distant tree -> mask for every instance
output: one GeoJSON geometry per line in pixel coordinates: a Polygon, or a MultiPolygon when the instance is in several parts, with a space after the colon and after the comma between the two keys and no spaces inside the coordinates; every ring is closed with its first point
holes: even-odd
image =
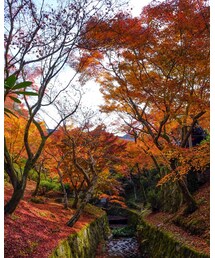
{"type": "Polygon", "coordinates": [[[109,173],[109,170],[119,166],[121,162],[120,156],[125,150],[126,143],[119,140],[118,137],[105,131],[105,128],[102,124],[93,129],[81,130],[77,128],[67,132],[67,136],[64,138],[62,146],[64,153],[68,153],[61,167],[64,172],[66,177],[68,177],[72,184],[73,188],[78,195],[78,190],[82,190],[82,197],[77,197],[80,199],[80,203],[75,213],[66,225],[73,226],[74,224],[79,218],[85,206],[95,194],[102,180],[109,180],[110,186],[102,190],[110,189],[112,180],[114,183],[112,187],[119,187],[119,185],[114,182],[114,178],[108,177],[106,173],[109,173]]]}

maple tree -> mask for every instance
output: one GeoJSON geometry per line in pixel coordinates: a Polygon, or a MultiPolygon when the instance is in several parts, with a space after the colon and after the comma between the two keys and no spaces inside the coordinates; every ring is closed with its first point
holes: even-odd
{"type": "MultiPolygon", "coordinates": [[[[18,165],[20,170],[22,170],[24,165],[27,158],[27,154],[25,148],[24,142],[23,141],[24,133],[27,122],[27,118],[22,116],[22,113],[16,113],[16,116],[7,117],[6,115],[5,120],[5,140],[7,143],[7,150],[6,155],[10,154],[10,159],[13,164],[17,164],[18,165]]],[[[33,124],[32,124],[29,129],[29,139],[30,137],[29,144],[30,148],[34,151],[37,149],[40,144],[40,136],[38,131],[35,125],[33,124]]],[[[19,179],[17,178],[12,176],[10,178],[12,183],[14,179],[14,185],[15,185],[19,182],[15,182],[19,179]]],[[[6,166],[6,171],[10,177],[10,168],[10,167],[6,166]]],[[[44,123],[40,121],[40,125],[43,129],[44,127],[44,123]]]]}
{"type": "MultiPolygon", "coordinates": [[[[64,208],[67,209],[68,207],[68,199],[67,192],[65,184],[66,183],[65,176],[65,171],[61,168],[64,161],[68,153],[63,151],[61,142],[65,137],[65,133],[62,127],[59,127],[58,130],[53,133],[46,144],[44,151],[45,154],[49,160],[48,165],[49,172],[51,177],[56,177],[56,175],[58,176],[61,187],[63,192],[64,198],[63,203],[64,201],[64,208]]],[[[69,167],[70,163],[66,165],[69,167]]]]}
{"type": "MultiPolygon", "coordinates": [[[[133,18],[128,14],[122,12],[107,22],[95,26],[96,20],[92,19],[85,28],[95,27],[90,36],[83,37],[82,44],[88,44],[88,51],[84,50],[79,63],[84,72],[95,76],[100,84],[106,103],[102,108],[105,112],[117,111],[125,118],[129,118],[136,124],[130,123],[130,127],[140,135],[146,135],[166,160],[166,148],[174,148],[175,144],[182,148],[182,152],[187,153],[185,148],[193,128],[197,121],[208,125],[209,103],[209,7],[207,1],[181,1],[169,0],[164,2],[154,1],[143,9],[140,18],[133,18]],[[99,50],[100,55],[96,54],[99,50]]],[[[176,172],[175,176],[191,212],[195,210],[197,206],[186,185],[185,178],[177,174],[178,158],[169,159],[170,170],[176,172]]]]}
{"type": "Polygon", "coordinates": [[[68,178],[67,182],[70,182],[76,198],[76,205],[79,198],[81,202],[75,213],[66,225],[72,226],[79,218],[85,206],[94,195],[100,188],[99,192],[112,189],[114,194],[119,193],[120,187],[119,183],[118,183],[112,179],[109,170],[117,166],[117,170],[121,161],[120,154],[124,152],[126,143],[121,141],[114,135],[105,131],[104,125],[98,125],[95,129],[85,128],[85,130],[77,128],[67,132],[62,140],[60,144],[64,154],[66,153],[65,158],[60,166],[64,174],[64,178],[68,178]],[[103,189],[98,187],[102,185],[100,181],[112,182],[115,184],[107,186],[103,189]],[[77,196],[81,190],[82,192],[82,196],[77,196]]]}
{"type": "MultiPolygon", "coordinates": [[[[206,171],[209,166],[210,162],[210,146],[209,141],[204,141],[199,145],[192,148],[190,148],[185,151],[182,148],[175,146],[175,148],[172,148],[167,151],[166,155],[171,162],[172,158],[177,160],[177,166],[175,170],[173,170],[161,179],[158,183],[158,185],[161,185],[166,182],[170,180],[174,181],[177,180],[177,177],[181,178],[185,175],[190,171],[201,171],[201,173],[204,173],[205,169],[206,171]]],[[[171,165],[169,161],[169,166],[171,165]]]]}
{"type": "MultiPolygon", "coordinates": [[[[5,126],[5,142],[8,146],[5,146],[5,170],[14,189],[16,189],[21,182],[23,178],[25,165],[28,158],[25,147],[25,144],[23,140],[25,131],[26,125],[28,121],[26,116],[26,110],[18,109],[13,111],[14,116],[5,116],[4,122],[5,126]]],[[[29,129],[29,140],[28,144],[32,151],[36,151],[39,146],[40,146],[41,138],[36,126],[32,124],[29,129]]],[[[38,174],[38,179],[36,187],[33,195],[36,195],[39,187],[40,179],[41,172],[45,169],[44,167],[47,162],[47,158],[43,154],[32,167],[38,174]]],[[[44,122],[39,122],[41,127],[45,131],[45,126],[44,122]]]]}

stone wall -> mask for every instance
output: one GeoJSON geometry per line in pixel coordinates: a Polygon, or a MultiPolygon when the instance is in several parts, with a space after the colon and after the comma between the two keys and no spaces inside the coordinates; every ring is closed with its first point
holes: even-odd
{"type": "Polygon", "coordinates": [[[58,245],[49,258],[91,258],[95,257],[95,253],[98,245],[101,240],[106,239],[109,234],[110,231],[106,214],[103,214],[102,216],[96,219],[91,223],[85,226],[78,232],[69,236],[58,245]]]}
{"type": "Polygon", "coordinates": [[[131,226],[132,223],[136,228],[141,252],[144,257],[157,258],[209,258],[210,256],[203,253],[200,253],[194,250],[190,247],[183,244],[178,240],[177,240],[175,236],[169,232],[167,232],[145,221],[144,218],[150,211],[146,211],[141,214],[137,211],[129,209],[124,211],[124,215],[122,211],[121,213],[125,216],[126,214],[128,217],[128,222],[131,226]]]}
{"type": "Polygon", "coordinates": [[[146,255],[147,257],[154,258],[209,258],[209,255],[197,252],[191,248],[183,244],[175,238],[175,236],[160,229],[148,223],[142,219],[141,219],[137,228],[137,232],[139,241],[140,243],[141,253],[146,255]]]}

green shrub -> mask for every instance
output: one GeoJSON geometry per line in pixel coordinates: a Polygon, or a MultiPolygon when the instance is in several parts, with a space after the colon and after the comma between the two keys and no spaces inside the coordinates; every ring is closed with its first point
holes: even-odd
{"type": "MultiPolygon", "coordinates": [[[[38,177],[38,173],[33,169],[31,169],[29,173],[28,178],[36,182],[37,182],[38,177]]],[[[44,173],[40,173],[42,174],[40,176],[41,180],[47,181],[46,176],[44,173]]]]}
{"type": "Polygon", "coordinates": [[[56,191],[62,190],[61,189],[60,183],[59,183],[55,181],[45,180],[41,180],[40,185],[40,189],[44,189],[45,187],[45,192],[47,192],[51,190],[56,191]]]}
{"type": "Polygon", "coordinates": [[[31,180],[35,181],[36,182],[38,177],[38,173],[34,170],[32,168],[29,172],[28,178],[31,180]]]}
{"type": "Polygon", "coordinates": [[[10,181],[10,179],[7,173],[5,171],[4,173],[4,182],[5,182],[9,183],[10,181]]]}
{"type": "MultiPolygon", "coordinates": [[[[64,186],[67,193],[70,193],[71,192],[71,188],[69,183],[65,183],[64,186]]],[[[58,190],[63,191],[63,189],[60,183],[60,189],[58,190]]]]}
{"type": "Polygon", "coordinates": [[[112,229],[112,233],[114,237],[130,237],[134,236],[135,232],[135,228],[132,226],[123,226],[125,227],[116,228],[112,229]]]}

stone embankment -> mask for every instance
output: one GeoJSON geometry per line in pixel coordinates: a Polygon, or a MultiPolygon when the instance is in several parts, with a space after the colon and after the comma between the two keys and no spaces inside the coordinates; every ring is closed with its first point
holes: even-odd
{"type": "MultiPolygon", "coordinates": [[[[136,239],[134,242],[133,237],[129,238],[114,240],[116,239],[109,239],[106,243],[105,252],[106,256],[101,257],[113,257],[111,255],[115,255],[117,250],[121,250],[126,249],[126,246],[134,245],[133,250],[137,250],[137,254],[139,248],[141,253],[139,257],[161,258],[165,257],[172,258],[209,258],[210,256],[204,253],[198,252],[180,241],[178,239],[175,235],[146,221],[141,213],[131,210],[118,211],[120,216],[126,216],[128,220],[128,225],[134,225],[136,232],[135,234],[138,240],[139,246],[138,249],[136,239]],[[120,246],[117,246],[121,240],[120,246]],[[107,248],[111,249],[108,252],[107,248]]],[[[79,232],[69,236],[58,245],[49,258],[91,258],[95,257],[98,244],[108,238],[110,231],[108,223],[107,215],[104,211],[101,216],[97,218],[91,223],[83,227],[79,232]]],[[[120,256],[124,258],[129,256],[120,256]]],[[[129,253],[123,252],[127,254],[129,253]]]]}
{"type": "Polygon", "coordinates": [[[95,256],[95,253],[98,245],[100,241],[107,238],[110,232],[106,213],[104,212],[103,211],[103,215],[97,218],[92,222],[85,226],[77,233],[73,234],[69,236],[65,240],[61,241],[52,254],[49,258],[91,258],[95,256]]]}
{"type": "Polygon", "coordinates": [[[137,227],[137,233],[140,244],[140,249],[143,257],[158,258],[168,257],[169,258],[209,258],[210,256],[206,254],[198,252],[180,241],[179,241],[175,235],[169,232],[159,228],[145,221],[144,218],[141,218],[137,227]]]}
{"type": "Polygon", "coordinates": [[[139,244],[139,248],[141,252],[141,257],[160,258],[166,257],[171,258],[209,258],[209,255],[199,251],[195,250],[190,246],[186,244],[175,235],[167,229],[160,228],[148,222],[144,218],[150,211],[140,212],[134,210],[128,209],[130,210],[119,210],[118,213],[122,216],[127,216],[128,220],[128,224],[133,224],[136,228],[136,234],[139,244]]]}

